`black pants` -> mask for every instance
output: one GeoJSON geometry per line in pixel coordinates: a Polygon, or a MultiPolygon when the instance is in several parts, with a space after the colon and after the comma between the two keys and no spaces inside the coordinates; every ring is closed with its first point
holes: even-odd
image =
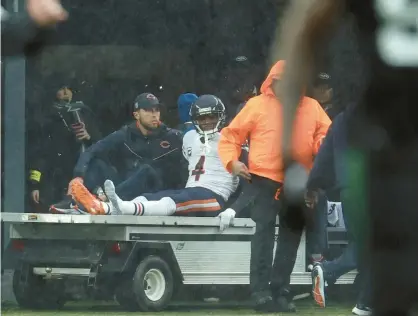
{"type": "Polygon", "coordinates": [[[116,192],[122,200],[131,200],[144,193],[153,193],[164,189],[162,181],[155,170],[150,166],[145,164],[138,166],[136,170],[132,171],[127,175],[122,175],[112,166],[103,160],[99,159],[93,159],[90,163],[84,179],[85,186],[92,192],[99,186],[103,186],[104,182],[108,179],[113,181],[116,187],[116,192]]]}
{"type": "Polygon", "coordinates": [[[273,293],[280,293],[284,290],[289,289],[291,273],[292,273],[294,267],[301,238],[304,229],[307,228],[307,235],[314,231],[313,210],[309,209],[304,205],[285,205],[282,211],[279,215],[279,233],[272,274],[271,286],[273,293]]]}
{"type": "Polygon", "coordinates": [[[399,163],[389,165],[390,169],[384,165],[379,166],[381,159],[372,157],[370,163],[369,200],[371,219],[371,254],[374,315],[381,316],[400,316],[407,315],[412,306],[418,303],[418,275],[416,271],[418,263],[418,141],[403,153],[397,153],[401,156],[399,163]]]}
{"type": "Polygon", "coordinates": [[[315,232],[313,210],[307,209],[305,205],[300,205],[296,206],[286,205],[285,201],[277,198],[277,189],[281,188],[281,184],[267,179],[253,176],[253,184],[254,203],[251,216],[256,224],[256,230],[251,245],[250,288],[254,299],[272,295],[275,298],[289,291],[290,277],[294,267],[301,238],[304,229],[306,228],[309,233],[315,232]],[[279,233],[273,266],[272,266],[275,237],[276,218],[279,214],[279,233]]]}
{"type": "Polygon", "coordinates": [[[252,175],[252,198],[249,200],[248,195],[242,196],[242,201],[253,200],[255,204],[251,210],[251,217],[254,221],[256,225],[256,230],[251,241],[250,283],[250,287],[252,295],[255,300],[259,298],[272,295],[270,287],[271,276],[273,256],[273,251],[275,239],[276,216],[279,214],[282,208],[282,200],[275,199],[276,191],[282,187],[281,183],[275,182],[269,179],[263,178],[258,176],[252,175]]]}

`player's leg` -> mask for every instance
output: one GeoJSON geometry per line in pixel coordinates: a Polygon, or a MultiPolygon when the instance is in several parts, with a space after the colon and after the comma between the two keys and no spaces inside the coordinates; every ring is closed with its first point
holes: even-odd
{"type": "Polygon", "coordinates": [[[216,216],[221,210],[224,202],[220,196],[205,188],[188,188],[177,190],[167,190],[149,194],[144,194],[130,201],[124,201],[115,193],[115,187],[111,181],[105,181],[105,188],[106,194],[116,212],[126,215],[151,216],[169,216],[174,214],[179,215],[185,215],[194,214],[208,216],[216,216]]]}
{"type": "Polygon", "coordinates": [[[370,268],[369,262],[364,262],[361,264],[359,264],[358,269],[359,272],[357,281],[359,285],[359,290],[355,307],[352,310],[353,314],[356,315],[367,316],[372,315],[371,292],[371,284],[372,286],[370,268]]]}
{"type": "Polygon", "coordinates": [[[175,215],[180,215],[204,217],[213,217],[217,216],[222,209],[225,204],[223,198],[208,189],[200,187],[196,187],[192,188],[186,188],[175,192],[169,197],[175,202],[176,208],[175,215]]]}
{"type": "Polygon", "coordinates": [[[294,267],[303,230],[306,226],[306,220],[303,208],[306,205],[300,205],[292,206],[286,205],[284,209],[279,214],[279,236],[277,243],[276,250],[271,279],[271,286],[273,294],[279,298],[279,306],[281,311],[294,311],[295,308],[292,302],[293,297],[290,292],[290,277],[294,267]]]}
{"type": "Polygon", "coordinates": [[[173,214],[176,210],[176,204],[170,196],[176,196],[178,191],[183,191],[181,190],[167,190],[148,194],[144,194],[130,201],[123,201],[116,193],[115,187],[112,181],[108,180],[105,183],[105,191],[116,213],[126,215],[149,216],[168,216],[173,214]]]}
{"type": "Polygon", "coordinates": [[[355,244],[353,242],[349,242],[348,246],[344,250],[341,256],[331,261],[324,261],[315,263],[312,270],[311,274],[312,280],[312,294],[315,301],[319,306],[324,307],[326,306],[326,297],[325,293],[326,287],[326,283],[329,285],[335,284],[336,280],[341,276],[357,268],[355,244]]]}
{"type": "Polygon", "coordinates": [[[275,198],[277,191],[280,187],[280,183],[276,183],[268,179],[252,175],[252,193],[254,197],[254,205],[251,209],[251,217],[256,225],[255,232],[251,241],[250,278],[250,289],[253,302],[254,301],[256,310],[266,312],[271,312],[276,311],[275,299],[278,299],[271,290],[270,285],[274,243],[276,217],[282,205],[281,200],[275,198]]]}
{"type": "Polygon", "coordinates": [[[319,264],[323,271],[325,281],[330,285],[335,283],[338,278],[347,273],[357,268],[356,251],[354,242],[350,241],[347,246],[343,251],[341,255],[333,260],[329,261],[325,261],[319,264]]]}

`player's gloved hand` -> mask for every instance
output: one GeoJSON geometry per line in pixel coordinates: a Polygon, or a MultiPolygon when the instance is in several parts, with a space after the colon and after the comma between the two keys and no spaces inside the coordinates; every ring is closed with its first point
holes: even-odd
{"type": "Polygon", "coordinates": [[[218,215],[218,216],[220,219],[220,231],[224,231],[227,228],[233,223],[233,219],[235,218],[236,213],[233,209],[229,208],[227,209],[218,215]]]}

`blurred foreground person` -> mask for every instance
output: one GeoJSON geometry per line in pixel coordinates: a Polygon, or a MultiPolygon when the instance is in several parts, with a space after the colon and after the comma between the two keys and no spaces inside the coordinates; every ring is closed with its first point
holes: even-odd
{"type": "MultiPolygon", "coordinates": [[[[233,174],[251,182],[252,189],[250,193],[254,202],[251,217],[256,222],[256,231],[251,243],[250,287],[256,310],[264,312],[285,311],[296,311],[289,291],[290,275],[293,269],[300,240],[303,230],[307,225],[307,219],[304,207],[283,206],[288,201],[283,201],[281,194],[284,177],[280,139],[282,130],[281,125],[276,119],[282,115],[283,107],[277,95],[273,90],[273,86],[280,81],[285,65],[285,61],[279,61],[273,67],[261,87],[261,94],[250,99],[229,125],[222,130],[219,145],[219,155],[225,168],[233,174]],[[272,271],[272,265],[276,218],[277,214],[280,219],[280,234],[272,271]],[[243,144],[248,140],[250,145],[248,167],[243,163],[239,161],[243,144]]],[[[317,101],[307,97],[303,97],[298,106],[298,113],[295,125],[296,134],[293,140],[294,148],[294,157],[305,169],[306,175],[313,163],[313,158],[317,153],[321,143],[326,134],[331,121],[321,107],[317,101]]],[[[240,196],[237,200],[237,205],[240,199],[245,199],[244,204],[249,201],[248,196],[240,196]]]]}
{"type": "MultiPolygon", "coordinates": [[[[292,122],[298,101],[314,66],[314,57],[329,39],[330,32],[350,14],[355,20],[359,50],[364,65],[361,70],[362,77],[367,79],[365,90],[353,112],[347,119],[348,128],[347,173],[349,188],[346,196],[345,215],[353,225],[350,233],[356,235],[359,256],[366,258],[370,256],[372,275],[373,315],[381,316],[385,315],[398,316],[407,315],[418,300],[418,275],[414,272],[418,262],[418,232],[416,228],[418,221],[418,126],[418,59],[416,22],[418,15],[418,8],[415,3],[408,1],[378,0],[347,0],[343,1],[327,0],[305,1],[292,1],[282,31],[280,45],[283,55],[289,59],[283,79],[282,92],[286,111],[285,116],[292,122]]],[[[289,144],[291,137],[291,128],[287,126],[285,144],[289,144]]],[[[291,156],[289,149],[285,148],[287,156],[291,156]]]]}
{"type": "Polygon", "coordinates": [[[52,27],[58,23],[67,20],[68,14],[62,6],[59,0],[26,0],[26,12],[18,13],[10,13],[1,8],[1,51],[2,56],[7,56],[23,54],[30,55],[37,53],[41,47],[45,44],[48,34],[52,27]]]}

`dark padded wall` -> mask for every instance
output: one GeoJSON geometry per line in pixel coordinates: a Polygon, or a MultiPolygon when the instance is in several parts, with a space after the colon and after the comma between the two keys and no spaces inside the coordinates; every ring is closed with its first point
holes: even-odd
{"type": "Polygon", "coordinates": [[[71,19],[59,27],[54,44],[40,56],[28,62],[27,81],[28,105],[31,105],[30,117],[35,119],[43,114],[42,108],[49,105],[58,87],[63,84],[73,85],[78,92],[77,98],[85,101],[94,108],[109,131],[117,128],[129,118],[129,105],[138,93],[149,90],[161,98],[168,107],[164,120],[173,125],[177,124],[176,99],[180,93],[190,91],[219,94],[227,106],[230,102],[230,91],[239,81],[248,80],[259,85],[265,73],[268,50],[279,10],[286,1],[260,0],[256,1],[244,0],[122,0],[68,0],[63,2],[70,11],[71,19]],[[234,59],[242,54],[250,60],[250,67],[240,69],[234,59]]]}

